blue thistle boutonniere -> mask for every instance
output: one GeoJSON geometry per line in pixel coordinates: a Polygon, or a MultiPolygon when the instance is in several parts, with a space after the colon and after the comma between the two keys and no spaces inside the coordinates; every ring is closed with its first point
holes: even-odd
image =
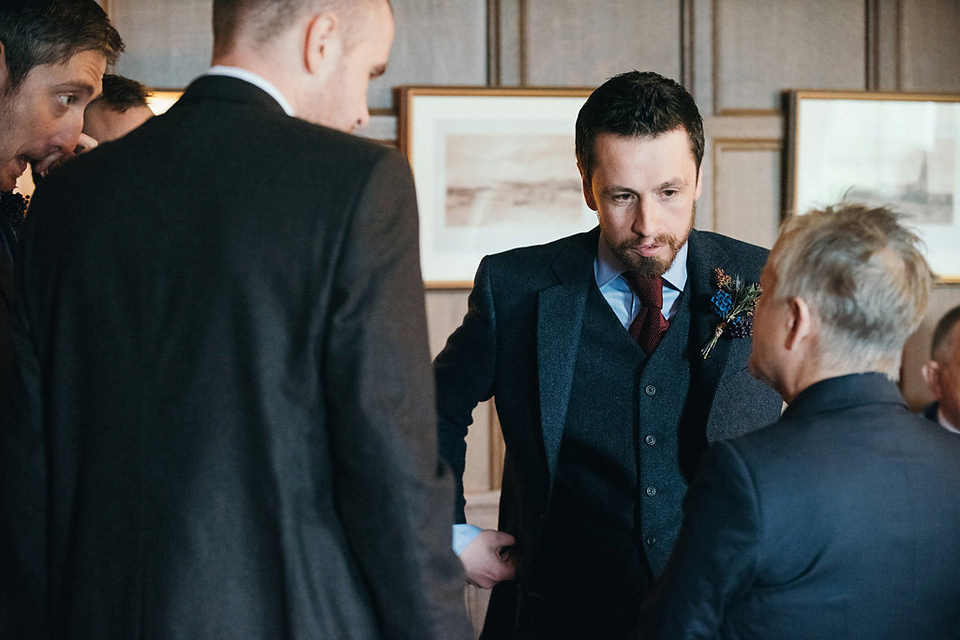
{"type": "Polygon", "coordinates": [[[716,268],[713,274],[716,290],[709,303],[711,309],[720,319],[710,340],[701,352],[702,358],[706,359],[718,340],[726,332],[731,338],[744,338],[752,335],[752,317],[758,299],[762,293],[762,287],[757,283],[746,284],[739,276],[732,277],[725,274],[722,268],[716,268]]]}

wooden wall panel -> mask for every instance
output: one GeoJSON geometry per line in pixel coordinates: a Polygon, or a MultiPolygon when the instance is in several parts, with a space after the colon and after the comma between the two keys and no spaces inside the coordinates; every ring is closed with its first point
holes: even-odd
{"type": "Polygon", "coordinates": [[[487,81],[487,4],[479,0],[464,1],[460,0],[402,0],[393,3],[395,15],[396,31],[386,75],[370,84],[369,105],[375,109],[395,109],[391,87],[408,84],[430,84],[485,85],[487,81]]]}
{"type": "Polygon", "coordinates": [[[209,67],[212,53],[212,3],[193,0],[167,0],[160,2],[153,0],[106,0],[105,5],[112,22],[125,42],[126,48],[119,58],[115,69],[116,73],[130,77],[154,88],[182,88],[209,67]]]}
{"type": "Polygon", "coordinates": [[[676,0],[636,0],[629,2],[611,2],[607,0],[528,0],[523,2],[522,29],[525,65],[523,82],[527,85],[596,86],[613,75],[634,69],[653,70],[672,78],[680,79],[682,52],[681,23],[681,3],[676,0]]]}
{"type": "Polygon", "coordinates": [[[902,42],[901,53],[902,89],[910,91],[955,92],[960,91],[960,4],[957,0],[911,0],[901,3],[902,42]]]}
{"type": "MultiPolygon", "coordinates": [[[[502,442],[495,416],[492,402],[483,402],[475,409],[473,415],[474,422],[468,430],[466,468],[463,481],[466,492],[484,492],[499,488],[502,468],[502,442]]],[[[459,326],[467,309],[468,292],[460,290],[431,290],[426,293],[426,304],[430,352],[431,358],[435,357],[442,349],[450,333],[459,326]]]]}
{"type": "Polygon", "coordinates": [[[714,52],[715,110],[720,113],[742,110],[778,110],[781,106],[781,91],[791,88],[865,89],[866,65],[865,0],[807,0],[800,2],[757,0],[714,0],[715,33],[714,52]]]}
{"type": "Polygon", "coordinates": [[[781,204],[781,191],[780,187],[782,146],[779,140],[737,140],[717,139],[713,143],[714,195],[714,230],[725,235],[769,248],[776,239],[779,227],[781,204]]]}

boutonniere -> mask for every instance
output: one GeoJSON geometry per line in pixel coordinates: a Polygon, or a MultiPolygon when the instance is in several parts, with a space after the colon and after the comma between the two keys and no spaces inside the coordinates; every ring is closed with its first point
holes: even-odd
{"type": "Polygon", "coordinates": [[[710,299],[710,308],[720,319],[715,328],[713,336],[701,352],[703,359],[707,358],[720,336],[726,333],[732,338],[744,338],[752,335],[752,316],[758,299],[762,293],[762,287],[757,283],[748,284],[736,276],[732,277],[725,274],[722,268],[716,268],[713,273],[714,286],[717,290],[710,299]]]}

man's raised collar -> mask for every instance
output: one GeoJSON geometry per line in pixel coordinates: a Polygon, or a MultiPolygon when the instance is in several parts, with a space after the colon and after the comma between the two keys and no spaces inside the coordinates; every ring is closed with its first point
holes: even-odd
{"type": "Polygon", "coordinates": [[[270,95],[283,109],[288,116],[295,116],[292,106],[279,90],[271,83],[259,75],[249,70],[237,67],[222,65],[214,65],[203,75],[224,76],[231,77],[245,81],[258,87],[270,95]]]}

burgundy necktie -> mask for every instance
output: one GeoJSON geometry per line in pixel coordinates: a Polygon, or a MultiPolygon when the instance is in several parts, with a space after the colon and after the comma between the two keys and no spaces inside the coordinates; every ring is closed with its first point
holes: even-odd
{"type": "Polygon", "coordinates": [[[645,353],[651,354],[659,343],[669,324],[662,312],[662,278],[658,276],[654,277],[641,277],[629,272],[624,272],[624,276],[631,288],[640,300],[642,307],[639,313],[629,326],[628,331],[645,353]]]}

